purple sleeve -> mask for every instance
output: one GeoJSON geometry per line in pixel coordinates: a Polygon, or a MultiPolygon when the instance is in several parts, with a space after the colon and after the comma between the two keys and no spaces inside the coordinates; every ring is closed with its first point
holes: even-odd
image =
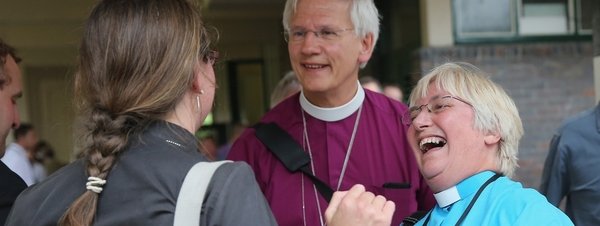
{"type": "Polygon", "coordinates": [[[253,170],[257,181],[260,188],[264,192],[266,188],[266,181],[261,173],[260,167],[261,165],[261,159],[264,160],[265,158],[259,157],[265,153],[266,153],[264,145],[256,138],[255,133],[253,128],[247,128],[238,139],[234,142],[228,155],[227,159],[235,161],[243,161],[249,164],[253,170]]]}

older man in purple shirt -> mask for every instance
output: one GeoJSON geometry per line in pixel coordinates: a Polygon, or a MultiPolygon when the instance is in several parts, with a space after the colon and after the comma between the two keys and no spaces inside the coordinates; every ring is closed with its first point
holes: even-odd
{"type": "MultiPolygon", "coordinates": [[[[429,210],[434,203],[432,194],[420,174],[414,156],[406,140],[406,128],[402,122],[402,116],[408,108],[401,103],[374,92],[363,90],[358,81],[358,70],[365,66],[372,54],[379,32],[378,12],[372,0],[365,1],[329,0],[288,0],[284,9],[283,22],[292,67],[302,86],[302,91],[285,100],[271,110],[262,118],[261,122],[273,122],[285,130],[311,158],[310,171],[334,190],[348,190],[355,184],[363,184],[367,191],[383,196],[397,204],[392,224],[397,226],[403,218],[416,210],[429,210]]],[[[314,225],[325,225],[323,214],[328,204],[318,192],[310,179],[301,173],[290,173],[284,166],[255,136],[255,130],[251,128],[246,130],[234,144],[229,155],[229,159],[246,161],[253,167],[257,180],[271,207],[278,223],[283,226],[314,225]]]]}

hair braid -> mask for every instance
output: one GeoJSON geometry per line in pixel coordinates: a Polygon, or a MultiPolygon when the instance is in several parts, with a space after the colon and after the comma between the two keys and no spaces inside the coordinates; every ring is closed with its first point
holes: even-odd
{"type": "MultiPolygon", "coordinates": [[[[126,149],[129,136],[136,133],[136,128],[144,127],[138,124],[147,121],[127,114],[117,116],[113,118],[109,112],[100,109],[96,109],[89,114],[90,120],[85,127],[84,135],[87,139],[84,156],[86,160],[86,170],[87,176],[91,176],[106,179],[120,152],[126,149]]],[[[59,221],[59,225],[91,225],[93,221],[98,198],[98,194],[88,190],[73,203],[59,221]]]]}

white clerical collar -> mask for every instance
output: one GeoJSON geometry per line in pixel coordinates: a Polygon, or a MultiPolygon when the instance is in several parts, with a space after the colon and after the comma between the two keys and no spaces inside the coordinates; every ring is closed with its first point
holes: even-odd
{"type": "Polygon", "coordinates": [[[456,202],[460,200],[462,198],[461,197],[456,186],[453,186],[445,190],[434,194],[434,198],[435,198],[439,206],[443,208],[456,202]]]}
{"type": "Polygon", "coordinates": [[[328,108],[324,108],[314,105],[307,100],[302,90],[300,97],[300,104],[303,110],[312,116],[318,119],[329,122],[338,121],[344,119],[348,117],[356,111],[362,104],[364,100],[365,96],[364,90],[357,80],[358,86],[357,92],[354,97],[347,103],[343,105],[338,107],[328,108]]]}
{"type": "Polygon", "coordinates": [[[434,194],[434,196],[439,206],[443,208],[460,200],[471,196],[475,194],[481,187],[485,185],[488,180],[494,176],[495,172],[487,170],[487,171],[480,172],[465,179],[460,182],[456,185],[449,188],[441,192],[434,194]]]}

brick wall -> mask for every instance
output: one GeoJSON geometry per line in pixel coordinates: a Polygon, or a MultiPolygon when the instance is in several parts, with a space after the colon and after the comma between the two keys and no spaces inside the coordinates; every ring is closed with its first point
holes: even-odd
{"type": "Polygon", "coordinates": [[[421,74],[425,74],[435,66],[452,61],[462,61],[471,63],[490,74],[492,79],[503,87],[514,100],[518,108],[524,126],[525,134],[520,143],[519,162],[520,167],[517,169],[515,179],[522,182],[525,186],[537,188],[540,183],[543,166],[547,153],[550,139],[565,118],[594,106],[593,53],[591,42],[560,42],[556,43],[471,45],[443,48],[426,48],[419,50],[416,56],[416,64],[421,72],[413,79],[417,79],[421,74]]]}

